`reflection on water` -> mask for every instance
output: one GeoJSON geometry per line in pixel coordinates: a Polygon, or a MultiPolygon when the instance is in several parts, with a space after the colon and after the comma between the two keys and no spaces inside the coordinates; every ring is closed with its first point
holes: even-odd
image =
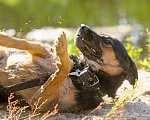
{"type": "Polygon", "coordinates": [[[79,26],[79,25],[83,23],[93,28],[98,32],[106,32],[113,35],[123,41],[127,36],[132,36],[133,38],[132,44],[136,46],[142,46],[144,49],[146,45],[145,40],[146,38],[143,39],[143,36],[139,33],[146,28],[150,29],[150,14],[149,16],[150,10],[149,6],[150,4],[150,0],[92,0],[94,1],[88,0],[0,0],[0,30],[6,29],[7,33],[13,36],[14,35],[21,38],[26,38],[30,40],[34,40],[43,42],[47,42],[51,44],[53,40],[57,37],[59,33],[62,29],[57,28],[73,28],[71,29],[66,29],[63,31],[67,32],[68,37],[74,35],[75,35],[75,31],[79,26]],[[122,25],[126,26],[125,29],[122,25]],[[138,27],[137,24],[141,24],[138,27]],[[43,27],[47,25],[49,27],[43,27]],[[117,25],[119,27],[113,27],[117,25]],[[102,27],[107,26],[109,27],[102,27]]]}
{"type": "Polygon", "coordinates": [[[82,23],[86,24],[90,26],[111,26],[121,24],[136,24],[134,23],[142,24],[149,29],[150,25],[150,14],[149,16],[150,10],[149,8],[150,2],[149,0],[93,0],[95,1],[87,0],[15,0],[12,2],[9,0],[0,0],[0,29],[8,29],[13,28],[18,31],[27,32],[35,28],[40,28],[44,26],[61,27],[76,27],[80,25],[82,23]]]}

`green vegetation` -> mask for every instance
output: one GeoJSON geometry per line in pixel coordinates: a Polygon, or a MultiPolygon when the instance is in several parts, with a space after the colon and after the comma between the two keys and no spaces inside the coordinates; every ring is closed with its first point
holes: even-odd
{"type": "MultiPolygon", "coordinates": [[[[19,101],[17,100],[13,101],[14,96],[14,92],[13,94],[12,92],[8,98],[8,104],[6,108],[7,108],[7,112],[4,114],[0,113],[0,119],[3,120],[25,120],[38,119],[40,116],[40,120],[44,120],[48,118],[50,116],[57,114],[58,112],[57,105],[55,106],[53,111],[48,111],[45,113],[41,115],[42,114],[37,111],[41,108],[40,107],[46,102],[43,102],[40,106],[39,103],[40,99],[34,104],[36,109],[34,111],[26,113],[27,108],[29,108],[29,106],[25,106],[21,107],[18,106],[19,101]]],[[[3,106],[0,107],[1,109],[3,106]]]]}
{"type": "MultiPolygon", "coordinates": [[[[134,24],[138,23],[143,24],[148,27],[150,26],[149,20],[150,16],[149,1],[147,0],[143,1],[131,0],[122,1],[118,0],[109,1],[105,0],[96,0],[91,2],[90,0],[34,0],[0,0],[0,29],[14,29],[18,32],[20,32],[24,35],[31,30],[40,28],[44,26],[61,27],[78,27],[82,23],[86,24],[92,27],[97,26],[95,27],[106,26],[112,26],[120,24],[134,24]],[[140,9],[138,8],[140,4],[140,9]]],[[[147,39],[148,44],[147,47],[147,54],[145,58],[141,60],[142,48],[136,48],[130,44],[130,42],[127,43],[126,47],[129,53],[129,54],[136,63],[139,69],[150,70],[150,39],[147,39]]],[[[69,42],[72,46],[69,45],[69,53],[76,55],[80,51],[73,45],[73,39],[69,42]]],[[[132,38],[129,39],[132,40],[132,38]]]]}
{"type": "Polygon", "coordinates": [[[111,26],[121,24],[137,24],[135,23],[143,24],[146,26],[150,26],[149,18],[150,20],[150,14],[149,16],[150,11],[149,6],[150,1],[148,0],[141,1],[139,0],[124,0],[126,1],[120,0],[93,0],[95,1],[87,0],[0,0],[0,29],[10,29],[12,28],[18,31],[20,31],[20,30],[25,33],[29,32],[32,29],[37,28],[35,29],[40,28],[44,26],[63,27],[76,27],[80,25],[82,23],[86,24],[92,27],[93,26],[111,26]]]}
{"type": "MultiPolygon", "coordinates": [[[[147,40],[147,46],[146,44],[147,49],[147,53],[145,57],[144,58],[143,60],[141,57],[141,56],[143,49],[140,47],[137,48],[137,49],[133,46],[132,46],[130,42],[132,41],[132,37],[130,37],[125,40],[129,42],[126,43],[126,48],[128,52],[129,55],[136,64],[138,69],[142,69],[148,71],[150,71],[150,38],[147,39],[146,42],[147,40]]],[[[68,40],[68,48],[69,54],[76,55],[78,55],[79,51],[80,52],[76,46],[75,47],[73,36],[69,42],[68,40]]],[[[145,34],[149,37],[150,33],[150,32],[146,32],[149,34],[145,34]]]]}
{"type": "MultiPolygon", "coordinates": [[[[144,26],[149,27],[150,25],[150,20],[149,22],[150,17],[149,12],[150,14],[149,4],[150,6],[150,1],[148,0],[143,1],[137,0],[127,0],[123,1],[119,0],[97,0],[93,1],[89,0],[0,0],[0,29],[9,29],[14,28],[18,33],[19,31],[23,34],[25,34],[31,30],[40,28],[44,26],[61,27],[78,27],[82,23],[86,24],[92,27],[97,26],[95,27],[106,26],[111,26],[121,24],[144,24],[144,26]]],[[[150,37],[147,39],[145,39],[147,43],[146,45],[147,49],[146,54],[143,59],[141,56],[143,49],[140,47],[137,48],[132,45],[131,42],[133,38],[129,37],[126,41],[127,41],[126,45],[125,45],[129,55],[133,60],[136,64],[139,69],[150,71],[150,37]]],[[[30,119],[35,117],[39,115],[39,113],[34,113],[28,116],[20,117],[25,111],[28,106],[20,107],[15,106],[19,101],[9,102],[13,98],[12,94],[8,99],[8,105],[7,109],[10,115],[2,115],[1,119],[30,119]]],[[[121,114],[125,111],[124,106],[128,101],[130,96],[136,92],[141,89],[136,88],[131,91],[128,91],[124,93],[123,97],[118,100],[112,110],[107,114],[106,118],[111,118],[118,114],[121,114]]],[[[79,51],[75,45],[73,37],[68,42],[68,48],[69,54],[78,55],[79,51]]],[[[47,113],[42,116],[44,120],[45,119],[50,116],[57,113],[57,108],[52,112],[48,111],[47,113]]],[[[150,32],[148,30],[146,35],[150,36],[150,32]]],[[[101,109],[101,103],[96,109],[101,109]]]]}
{"type": "Polygon", "coordinates": [[[70,55],[75,55],[76,56],[81,52],[79,50],[74,43],[74,37],[73,37],[69,40],[71,41],[67,41],[68,43],[67,42],[68,46],[68,51],[70,55]]]}
{"type": "Polygon", "coordinates": [[[131,37],[126,40],[130,42],[127,42],[126,47],[127,50],[129,55],[133,60],[136,64],[138,68],[139,69],[143,69],[147,71],[150,71],[150,40],[149,35],[150,37],[150,31],[149,33],[147,29],[147,34],[145,35],[148,35],[148,39],[146,39],[147,43],[146,48],[147,46],[147,53],[145,57],[143,58],[145,59],[141,59],[140,55],[142,54],[143,49],[140,47],[137,48],[137,49],[133,46],[131,45],[130,41],[132,41],[132,37],[131,37]]]}

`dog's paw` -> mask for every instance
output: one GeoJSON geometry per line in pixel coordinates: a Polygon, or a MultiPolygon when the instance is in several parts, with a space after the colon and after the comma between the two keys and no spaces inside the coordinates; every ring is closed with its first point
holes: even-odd
{"type": "Polygon", "coordinates": [[[66,35],[63,31],[61,34],[60,33],[57,41],[56,39],[55,43],[56,53],[59,54],[66,52],[67,52],[67,42],[66,35]]]}

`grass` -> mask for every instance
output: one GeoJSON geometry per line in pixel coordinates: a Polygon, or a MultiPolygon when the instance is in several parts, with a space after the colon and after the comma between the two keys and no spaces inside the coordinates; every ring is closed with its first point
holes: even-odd
{"type": "Polygon", "coordinates": [[[57,114],[58,113],[57,104],[54,108],[54,111],[50,112],[52,111],[47,111],[46,113],[42,114],[36,111],[40,108],[38,107],[36,106],[40,106],[41,108],[41,106],[43,103],[40,105],[38,105],[38,104],[40,100],[40,98],[38,102],[37,100],[37,103],[33,104],[35,105],[35,110],[31,112],[33,113],[27,113],[29,114],[25,115],[27,108],[29,108],[29,106],[18,107],[17,104],[18,104],[18,100],[12,101],[11,101],[14,97],[13,93],[12,92],[8,98],[8,104],[6,108],[7,108],[7,113],[5,114],[0,113],[1,117],[0,118],[2,120],[28,120],[35,119],[44,120],[53,115],[57,114]]]}
{"type": "MultiPolygon", "coordinates": [[[[127,104],[129,99],[129,95],[130,96],[135,93],[135,90],[137,86],[137,81],[135,85],[136,87],[133,88],[132,91],[130,90],[124,92],[121,98],[118,99],[115,104],[108,113],[101,118],[101,119],[105,120],[110,119],[119,119],[124,115],[122,114],[126,111],[125,106],[125,104],[127,104]]],[[[100,109],[102,108],[102,104],[108,104],[104,102],[105,103],[100,103],[100,105],[92,111],[84,118],[83,119],[83,120],[93,113],[95,110],[100,109]]]]}
{"type": "Polygon", "coordinates": [[[109,117],[110,118],[111,116],[111,118],[115,117],[119,114],[120,114],[119,117],[122,117],[124,112],[125,110],[126,112],[125,106],[124,108],[125,104],[127,104],[130,99],[129,96],[133,95],[134,93],[135,95],[135,92],[137,89],[138,88],[137,83],[139,81],[136,81],[136,82],[131,92],[131,90],[124,91],[124,92],[121,98],[120,97],[112,108],[110,112],[107,113],[106,118],[109,117]]]}
{"type": "MultiPolygon", "coordinates": [[[[146,31],[148,32],[144,35],[148,36],[148,39],[146,39],[147,45],[146,44],[147,50],[147,55],[143,58],[145,59],[141,59],[141,55],[143,50],[141,47],[136,48],[133,46],[132,46],[130,42],[131,42],[133,38],[131,37],[127,38],[127,42],[128,41],[126,45],[126,48],[129,55],[136,64],[138,69],[147,70],[145,71],[150,71],[150,33],[147,28],[146,31]]],[[[103,116],[104,117],[100,119],[118,119],[122,117],[124,112],[126,111],[125,107],[124,107],[128,102],[130,100],[129,96],[131,96],[135,94],[140,89],[138,89],[141,85],[142,84],[138,85],[137,86],[137,81],[135,85],[135,86],[132,91],[130,90],[124,92],[122,97],[118,100],[112,108],[111,111],[108,112],[107,115],[103,116]]],[[[87,119],[89,115],[90,115],[95,111],[102,108],[102,104],[103,104],[105,103],[100,103],[100,105],[89,113],[88,115],[83,118],[83,120],[87,119]]],[[[70,49],[70,54],[72,54],[77,55],[78,54],[78,50],[75,48],[71,50],[70,49]],[[74,51],[75,53],[75,54],[73,53],[74,51]]],[[[68,44],[73,44],[73,45],[75,44],[72,41],[68,44]]]]}
{"type": "Polygon", "coordinates": [[[150,71],[150,31],[149,33],[148,29],[146,29],[146,33],[147,31],[146,35],[143,31],[142,34],[148,37],[146,40],[147,44],[146,43],[147,51],[147,55],[143,58],[145,59],[141,59],[141,55],[143,50],[141,47],[138,47],[137,49],[129,43],[132,41],[132,37],[127,38],[126,42],[127,41],[128,41],[126,45],[126,48],[130,57],[131,57],[136,64],[138,68],[138,69],[142,69],[148,71],[150,71]]]}
{"type": "MultiPolygon", "coordinates": [[[[146,119],[144,118],[150,119],[147,117],[137,117],[133,115],[128,116],[128,118],[125,118],[123,117],[124,113],[127,109],[126,110],[125,105],[132,101],[138,96],[134,94],[138,93],[139,89],[140,91],[142,86],[143,88],[143,82],[140,82],[136,81],[135,86],[134,85],[133,89],[129,89],[123,92],[122,97],[119,98],[115,103],[115,104],[107,114],[102,117],[100,117],[96,118],[98,117],[96,115],[95,119],[98,120],[96,119],[100,120],[98,119],[102,120],[128,120],[130,116],[130,119],[141,120],[146,119]]],[[[95,111],[98,110],[102,109],[102,105],[105,104],[109,104],[105,102],[104,103],[100,103],[100,105],[89,113],[89,114],[82,119],[83,120],[92,119],[89,117],[92,113],[93,115],[95,111]]]]}
{"type": "Polygon", "coordinates": [[[68,51],[70,55],[75,55],[76,56],[81,52],[79,50],[74,43],[74,37],[72,37],[71,36],[70,41],[67,41],[68,47],[68,51]]]}
{"type": "MultiPolygon", "coordinates": [[[[57,104],[54,108],[54,111],[51,112],[49,111],[43,114],[37,112],[38,109],[40,109],[36,106],[42,106],[38,104],[40,100],[41,99],[34,104],[36,109],[31,113],[24,114],[26,113],[26,109],[30,106],[19,107],[17,106],[18,100],[12,101],[11,103],[11,101],[14,97],[13,93],[12,92],[8,98],[7,113],[9,114],[4,114],[0,113],[1,114],[1,118],[0,119],[5,120],[30,120],[34,119],[43,120],[50,119],[49,117],[57,114],[58,113],[57,104]]],[[[127,120],[127,118],[122,118],[125,111],[126,111],[125,106],[131,99],[129,98],[132,96],[139,90],[142,85],[142,83],[138,84],[137,85],[137,81],[136,83],[132,90],[130,89],[126,91],[124,91],[123,95],[117,100],[115,104],[107,114],[102,117],[99,117],[98,119],[102,120],[127,120]]],[[[93,110],[86,116],[81,120],[85,120],[89,119],[89,116],[95,112],[97,110],[98,110],[102,109],[102,105],[105,104],[109,104],[105,102],[102,102],[98,107],[93,110]]],[[[134,116],[130,116],[130,117],[135,119],[137,118],[134,116]]],[[[138,118],[136,119],[141,119],[142,118],[138,118]]],[[[97,118],[95,116],[95,119],[97,119],[97,118]]]]}
{"type": "MultiPolygon", "coordinates": [[[[57,114],[58,113],[57,104],[54,108],[54,111],[49,111],[44,114],[37,112],[39,108],[38,105],[39,102],[35,103],[35,108],[36,108],[31,114],[25,115],[27,108],[29,108],[29,106],[19,107],[17,106],[18,102],[18,100],[12,101],[11,103],[11,101],[14,97],[13,92],[8,98],[7,113],[9,114],[4,114],[0,113],[1,117],[0,119],[7,120],[15,120],[24,119],[29,120],[37,118],[41,120],[44,120],[53,115],[57,114]]],[[[130,96],[134,95],[139,90],[138,88],[142,85],[137,85],[137,81],[136,84],[136,85],[132,90],[128,90],[123,93],[122,97],[118,99],[114,106],[112,107],[111,111],[108,112],[106,116],[105,114],[101,119],[122,119],[122,117],[125,111],[126,111],[125,106],[129,101],[130,99],[129,95],[130,96]]],[[[147,44],[147,57],[146,55],[144,59],[139,58],[142,51],[142,48],[138,47],[137,49],[128,42],[126,45],[126,48],[130,57],[134,60],[136,64],[139,69],[143,69],[149,71],[150,71],[150,38],[148,38],[147,40],[146,38],[147,44]]],[[[69,46],[68,45],[69,50],[69,54],[77,55],[79,52],[79,51],[74,44],[73,39],[72,37],[71,41],[68,42],[69,46]]],[[[106,103],[100,103],[100,105],[89,113],[88,115],[83,118],[83,120],[87,119],[94,111],[99,110],[101,109],[103,104],[108,104],[106,103]]],[[[150,36],[150,33],[147,29],[147,35],[150,36]]],[[[128,39],[132,40],[132,36],[128,39]]],[[[43,104],[39,105],[40,106],[43,104]]]]}
{"type": "MultiPolygon", "coordinates": [[[[26,120],[37,119],[42,120],[49,119],[47,118],[53,115],[56,115],[58,113],[57,104],[54,108],[54,111],[51,112],[49,111],[44,114],[37,112],[40,108],[45,102],[43,102],[40,106],[39,103],[40,99],[34,104],[35,106],[34,112],[33,110],[32,113],[27,113],[29,114],[25,115],[27,107],[28,109],[29,107],[30,106],[18,107],[17,105],[19,100],[11,101],[14,97],[13,93],[12,92],[8,98],[7,113],[9,114],[4,114],[4,116],[1,112],[1,117],[0,119],[7,120],[22,120],[20,119],[26,120]]],[[[122,97],[118,99],[114,106],[112,107],[111,112],[110,110],[107,114],[100,118],[104,120],[111,119],[117,119],[121,118],[126,110],[125,108],[125,104],[127,104],[130,99],[129,96],[130,96],[136,93],[141,85],[137,85],[137,81],[133,89],[132,90],[128,90],[123,93],[122,97]]],[[[86,116],[81,120],[86,120],[94,111],[99,110],[101,109],[103,104],[109,104],[105,102],[102,102],[98,107],[93,110],[86,116]]]]}
{"type": "MultiPolygon", "coordinates": [[[[129,55],[136,64],[138,69],[147,70],[145,71],[150,71],[150,31],[149,33],[148,29],[146,29],[147,33],[145,35],[144,31],[142,34],[149,37],[148,38],[147,40],[146,38],[147,45],[146,43],[147,50],[147,54],[144,58],[143,60],[141,57],[141,55],[143,50],[141,47],[135,48],[132,44],[131,46],[131,42],[133,38],[131,37],[127,38],[126,40],[127,42],[125,46],[126,46],[126,49],[129,55]]],[[[74,55],[78,55],[80,52],[76,46],[75,47],[73,36],[69,42],[68,40],[68,48],[69,54],[74,55]]]]}

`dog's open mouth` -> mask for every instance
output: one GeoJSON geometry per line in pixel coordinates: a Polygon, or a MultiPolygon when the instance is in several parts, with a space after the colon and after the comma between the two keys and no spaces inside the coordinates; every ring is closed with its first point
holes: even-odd
{"type": "Polygon", "coordinates": [[[98,57],[98,53],[95,49],[91,47],[87,44],[85,43],[84,38],[80,37],[80,35],[76,35],[80,38],[78,39],[81,39],[81,43],[84,47],[85,49],[86,47],[87,52],[88,52],[93,55],[97,57],[98,57]]]}
{"type": "Polygon", "coordinates": [[[100,59],[102,55],[102,51],[100,46],[99,43],[100,45],[99,35],[87,26],[85,25],[81,25],[79,29],[77,31],[76,38],[75,36],[74,42],[78,49],[82,52],[84,56],[91,60],[96,61],[98,60],[96,59],[100,59]]]}

